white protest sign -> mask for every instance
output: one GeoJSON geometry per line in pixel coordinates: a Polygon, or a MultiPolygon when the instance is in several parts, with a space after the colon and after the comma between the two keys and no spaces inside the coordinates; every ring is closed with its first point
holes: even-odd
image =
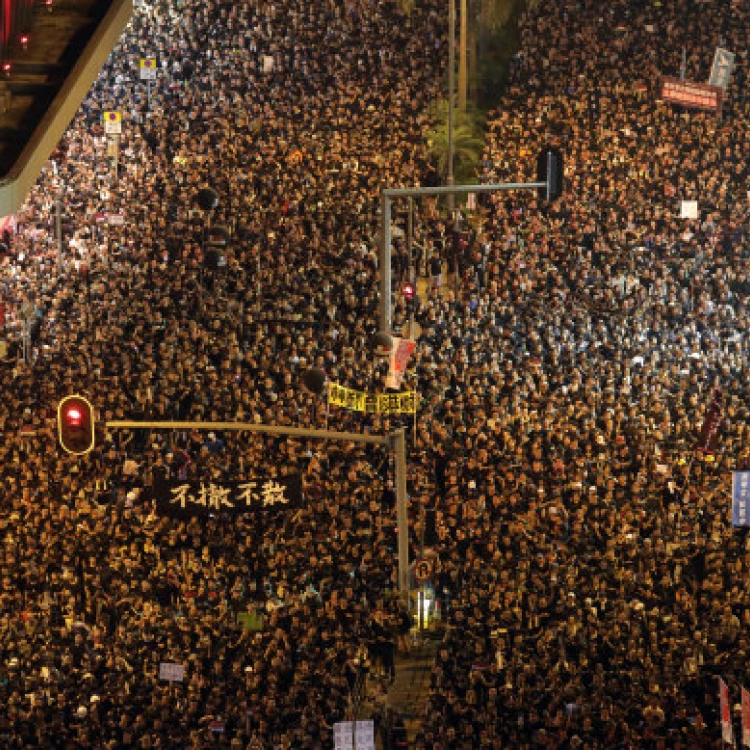
{"type": "Polygon", "coordinates": [[[699,215],[698,212],[698,201],[686,201],[682,200],[681,203],[681,210],[680,217],[690,219],[697,219],[699,215]]]}
{"type": "Polygon", "coordinates": [[[159,666],[159,679],[171,682],[183,682],[184,678],[185,669],[184,665],[175,663],[161,662],[159,666]]]}
{"type": "MultiPolygon", "coordinates": [[[[352,750],[353,744],[353,738],[355,722],[347,721],[349,722],[338,722],[334,724],[334,750],[352,750]]],[[[357,750],[375,750],[374,722],[371,720],[356,721],[356,746],[357,750]]]]}
{"type": "Polygon", "coordinates": [[[718,47],[716,49],[709,80],[709,85],[719,87],[725,90],[728,88],[729,82],[734,66],[735,57],[734,53],[722,48],[718,47]]]}

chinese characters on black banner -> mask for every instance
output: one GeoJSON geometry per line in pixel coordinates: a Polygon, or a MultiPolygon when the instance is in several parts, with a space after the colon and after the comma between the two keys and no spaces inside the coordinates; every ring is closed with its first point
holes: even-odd
{"type": "Polygon", "coordinates": [[[299,475],[285,477],[249,479],[235,482],[195,481],[169,481],[156,483],[153,488],[153,496],[160,514],[183,518],[221,514],[236,515],[252,510],[272,510],[277,508],[300,507],[302,499],[301,479],[299,475]]]}

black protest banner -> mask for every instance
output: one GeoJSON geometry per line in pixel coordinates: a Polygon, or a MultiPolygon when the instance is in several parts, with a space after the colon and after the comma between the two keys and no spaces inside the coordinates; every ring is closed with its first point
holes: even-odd
{"type": "Polygon", "coordinates": [[[273,510],[281,508],[297,508],[301,506],[302,496],[301,475],[293,475],[276,478],[260,478],[237,481],[190,481],[168,480],[155,483],[150,493],[155,501],[158,513],[178,518],[205,517],[223,515],[233,516],[256,510],[273,510]]]}
{"type": "Polygon", "coordinates": [[[696,447],[698,452],[711,454],[715,452],[724,419],[723,415],[722,398],[722,393],[720,389],[716,389],[713,394],[712,399],[703,422],[702,429],[696,447]]]}

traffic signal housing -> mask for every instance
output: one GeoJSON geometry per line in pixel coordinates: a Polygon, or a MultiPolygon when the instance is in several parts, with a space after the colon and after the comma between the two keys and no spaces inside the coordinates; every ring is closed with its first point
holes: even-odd
{"type": "Polygon", "coordinates": [[[562,153],[559,149],[552,147],[546,147],[540,153],[537,160],[537,169],[536,178],[537,182],[542,182],[546,183],[545,187],[538,188],[539,197],[547,201],[554,201],[562,194],[564,185],[564,166],[562,153]]]}
{"type": "Polygon", "coordinates": [[[75,455],[84,455],[93,449],[95,442],[95,419],[94,410],[91,404],[85,397],[76,394],[63,398],[58,405],[58,433],[61,446],[66,452],[75,455]]]}

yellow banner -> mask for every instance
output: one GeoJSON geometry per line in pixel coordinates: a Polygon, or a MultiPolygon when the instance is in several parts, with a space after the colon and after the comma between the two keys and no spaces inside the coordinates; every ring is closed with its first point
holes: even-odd
{"type": "Polygon", "coordinates": [[[329,404],[356,411],[372,414],[404,413],[415,414],[417,405],[416,392],[410,391],[395,393],[373,394],[346,388],[335,383],[329,382],[328,400],[329,404]]]}

